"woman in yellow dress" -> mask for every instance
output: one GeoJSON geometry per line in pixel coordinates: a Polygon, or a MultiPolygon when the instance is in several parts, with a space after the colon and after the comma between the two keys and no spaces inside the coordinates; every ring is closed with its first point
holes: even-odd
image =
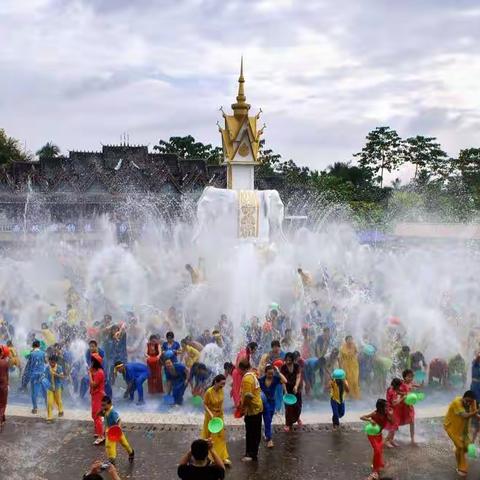
{"type": "Polygon", "coordinates": [[[227,448],[225,436],[225,427],[219,433],[215,434],[210,433],[208,429],[208,424],[211,419],[216,417],[224,419],[224,409],[223,411],[224,393],[223,388],[225,387],[226,379],[224,375],[220,374],[215,377],[212,385],[206,392],[204,398],[204,404],[205,414],[203,427],[201,435],[203,439],[211,438],[214,450],[227,466],[231,464],[227,448]]]}
{"type": "Polygon", "coordinates": [[[349,385],[349,396],[353,399],[360,399],[359,369],[358,354],[357,348],[351,335],[348,335],[340,349],[339,362],[341,368],[345,371],[347,380],[349,385]]]}

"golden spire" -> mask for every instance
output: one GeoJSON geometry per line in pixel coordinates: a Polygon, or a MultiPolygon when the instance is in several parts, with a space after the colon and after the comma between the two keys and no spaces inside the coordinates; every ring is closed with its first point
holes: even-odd
{"type": "Polygon", "coordinates": [[[250,108],[250,105],[246,101],[246,97],[244,91],[244,86],[245,80],[243,74],[243,54],[241,58],[241,62],[240,75],[238,81],[239,84],[237,97],[236,98],[237,102],[231,105],[235,116],[240,116],[247,115],[250,108]]]}

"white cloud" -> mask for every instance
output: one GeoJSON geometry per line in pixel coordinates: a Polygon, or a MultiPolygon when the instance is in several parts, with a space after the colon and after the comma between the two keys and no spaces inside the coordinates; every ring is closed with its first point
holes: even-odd
{"type": "Polygon", "coordinates": [[[313,2],[233,0],[226,2],[214,0],[139,1],[116,0],[3,0],[0,4],[0,86],[2,90],[0,126],[35,149],[51,139],[64,148],[98,148],[101,143],[115,142],[123,131],[130,130],[132,140],[149,144],[171,135],[190,133],[204,141],[219,143],[216,126],[218,105],[229,106],[234,100],[240,55],[244,53],[247,96],[254,109],[262,106],[268,126],[265,137],[278,152],[319,169],[338,160],[349,160],[353,152],[359,150],[368,131],[379,124],[388,124],[405,136],[417,134],[435,135],[454,154],[462,147],[479,144],[479,115],[480,33],[476,27],[477,12],[474,3],[462,1],[453,9],[433,1],[389,3],[388,8],[376,2],[345,2],[341,8],[329,2],[313,2]]]}

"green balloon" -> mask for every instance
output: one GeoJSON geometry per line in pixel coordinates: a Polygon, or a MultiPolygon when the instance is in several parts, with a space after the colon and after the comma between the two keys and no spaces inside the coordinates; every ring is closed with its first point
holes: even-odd
{"type": "Polygon", "coordinates": [[[194,395],[191,400],[193,405],[193,406],[197,407],[201,407],[203,404],[203,400],[201,396],[197,395],[194,395]]]}

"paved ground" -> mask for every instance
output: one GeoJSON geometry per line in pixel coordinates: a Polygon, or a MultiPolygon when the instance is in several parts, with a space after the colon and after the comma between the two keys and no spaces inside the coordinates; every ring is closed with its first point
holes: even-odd
{"type": "MultiPolygon", "coordinates": [[[[270,451],[262,448],[258,464],[242,464],[239,460],[243,453],[243,428],[231,426],[228,431],[230,453],[234,464],[227,477],[231,480],[290,480],[345,479],[352,480],[365,478],[369,471],[371,452],[366,436],[353,426],[347,427],[345,431],[333,433],[326,427],[310,426],[304,431],[288,434],[277,432],[275,436],[276,448],[270,451]]],[[[94,460],[103,458],[103,448],[91,445],[91,426],[88,422],[61,420],[52,425],[46,425],[43,420],[11,417],[0,436],[0,478],[11,480],[69,480],[80,479],[87,466],[94,460]]],[[[124,452],[120,452],[118,466],[122,479],[146,480],[176,478],[176,463],[198,433],[198,427],[158,425],[152,426],[130,424],[125,426],[129,439],[136,450],[136,463],[130,469],[124,452]]],[[[405,437],[399,437],[403,444],[401,448],[386,452],[388,467],[384,476],[398,480],[448,480],[456,478],[452,448],[445,438],[439,421],[424,421],[419,424],[420,448],[408,447],[405,437]]],[[[470,478],[480,478],[480,464],[473,463],[470,478]]]]}

